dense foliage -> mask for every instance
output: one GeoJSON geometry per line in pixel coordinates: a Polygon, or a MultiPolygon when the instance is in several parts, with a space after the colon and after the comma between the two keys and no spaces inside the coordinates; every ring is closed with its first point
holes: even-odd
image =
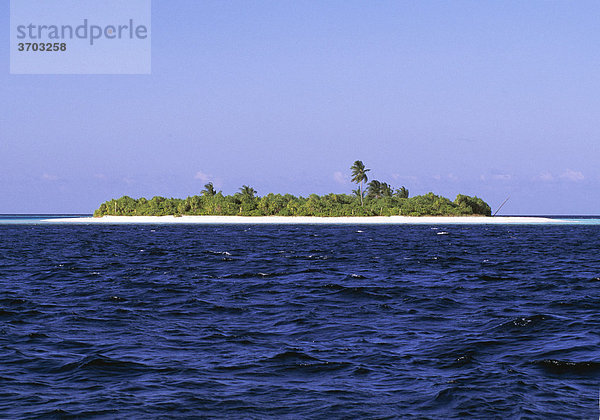
{"type": "Polygon", "coordinates": [[[247,186],[242,187],[239,193],[232,195],[224,195],[208,187],[201,195],[180,199],[159,197],[134,199],[126,196],[103,203],[93,214],[97,217],[108,215],[147,216],[176,215],[281,216],[390,216],[394,215],[415,216],[433,215],[438,216],[480,215],[491,216],[490,206],[479,198],[459,195],[454,202],[446,198],[429,193],[424,195],[408,198],[408,192],[402,189],[392,194],[387,186],[374,185],[363,199],[360,195],[332,194],[321,196],[313,194],[308,197],[298,197],[288,194],[283,195],[271,193],[261,197],[256,196],[256,190],[247,186]],[[361,197],[364,202],[361,206],[361,197]]]}
{"type": "Polygon", "coordinates": [[[409,191],[404,186],[395,190],[387,183],[376,180],[368,181],[368,168],[358,159],[350,168],[353,182],[360,188],[353,190],[354,195],[338,194],[319,195],[313,194],[306,198],[271,193],[259,198],[255,189],[244,184],[235,195],[225,195],[216,191],[212,182],[207,183],[199,196],[194,196],[182,199],[155,197],[149,200],[144,198],[136,199],[126,196],[103,203],[94,213],[95,217],[110,215],[138,216],[187,215],[267,216],[319,216],[324,217],[347,216],[393,216],[397,215],[412,216],[459,216],[476,215],[491,216],[490,206],[479,198],[459,194],[453,202],[446,198],[429,193],[425,195],[409,198],[409,191]],[[362,187],[368,182],[366,192],[362,187]]]}

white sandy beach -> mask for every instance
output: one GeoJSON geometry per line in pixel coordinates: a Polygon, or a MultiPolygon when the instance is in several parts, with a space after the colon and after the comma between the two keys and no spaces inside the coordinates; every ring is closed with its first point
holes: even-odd
{"type": "Polygon", "coordinates": [[[375,224],[388,224],[392,225],[403,224],[422,224],[435,225],[462,224],[556,224],[565,223],[562,220],[538,217],[415,217],[400,216],[380,217],[302,217],[262,216],[251,217],[243,216],[184,216],[180,217],[168,216],[105,216],[100,218],[73,218],[47,219],[42,221],[50,223],[105,224],[337,224],[352,225],[375,224]]]}

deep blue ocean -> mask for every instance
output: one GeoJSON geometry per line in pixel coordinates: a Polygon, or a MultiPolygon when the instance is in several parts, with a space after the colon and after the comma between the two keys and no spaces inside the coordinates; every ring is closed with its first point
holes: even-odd
{"type": "Polygon", "coordinates": [[[371,226],[145,225],[68,225],[40,223],[35,217],[10,217],[0,220],[0,418],[289,418],[293,419],[492,418],[599,418],[600,376],[600,224],[528,225],[371,226]]]}

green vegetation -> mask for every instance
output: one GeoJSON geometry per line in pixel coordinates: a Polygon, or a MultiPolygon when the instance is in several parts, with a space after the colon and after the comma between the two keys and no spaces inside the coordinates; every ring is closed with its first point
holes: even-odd
{"type": "Polygon", "coordinates": [[[290,194],[283,195],[270,193],[260,197],[255,189],[247,185],[242,186],[236,194],[228,195],[216,191],[212,183],[206,184],[201,194],[183,199],[155,197],[149,200],[144,198],[136,199],[126,196],[103,203],[94,213],[95,217],[110,215],[140,216],[185,215],[273,216],[321,216],[325,217],[342,216],[450,216],[491,215],[491,207],[480,198],[458,195],[454,201],[431,193],[409,198],[409,192],[404,186],[394,191],[387,183],[374,180],[368,183],[366,191],[363,191],[363,182],[367,181],[366,169],[362,161],[356,161],[351,168],[352,172],[352,181],[359,184],[359,189],[354,191],[354,195],[338,194],[329,194],[321,196],[313,194],[307,197],[297,197],[290,194]]]}
{"type": "Polygon", "coordinates": [[[368,179],[366,172],[371,170],[366,168],[362,161],[357,160],[351,167],[352,175],[352,182],[359,184],[359,188],[358,193],[361,202],[361,206],[365,206],[363,201],[364,197],[363,188],[363,182],[366,182],[368,179]]]}

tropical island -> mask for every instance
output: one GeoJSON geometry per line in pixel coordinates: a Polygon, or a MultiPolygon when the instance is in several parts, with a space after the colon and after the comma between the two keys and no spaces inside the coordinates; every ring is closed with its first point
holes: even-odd
{"type": "Polygon", "coordinates": [[[408,189],[403,186],[395,190],[387,183],[374,180],[368,181],[367,169],[362,161],[357,161],[351,166],[352,180],[358,187],[351,195],[330,193],[326,195],[311,194],[307,197],[270,193],[260,197],[254,188],[244,184],[234,195],[226,195],[216,190],[212,182],[206,184],[200,194],[182,199],[156,196],[151,199],[142,198],[136,199],[126,196],[102,203],[94,213],[94,217],[113,216],[299,216],[326,217],[379,216],[491,216],[491,207],[480,198],[459,194],[454,201],[432,193],[410,197],[408,189]]]}

